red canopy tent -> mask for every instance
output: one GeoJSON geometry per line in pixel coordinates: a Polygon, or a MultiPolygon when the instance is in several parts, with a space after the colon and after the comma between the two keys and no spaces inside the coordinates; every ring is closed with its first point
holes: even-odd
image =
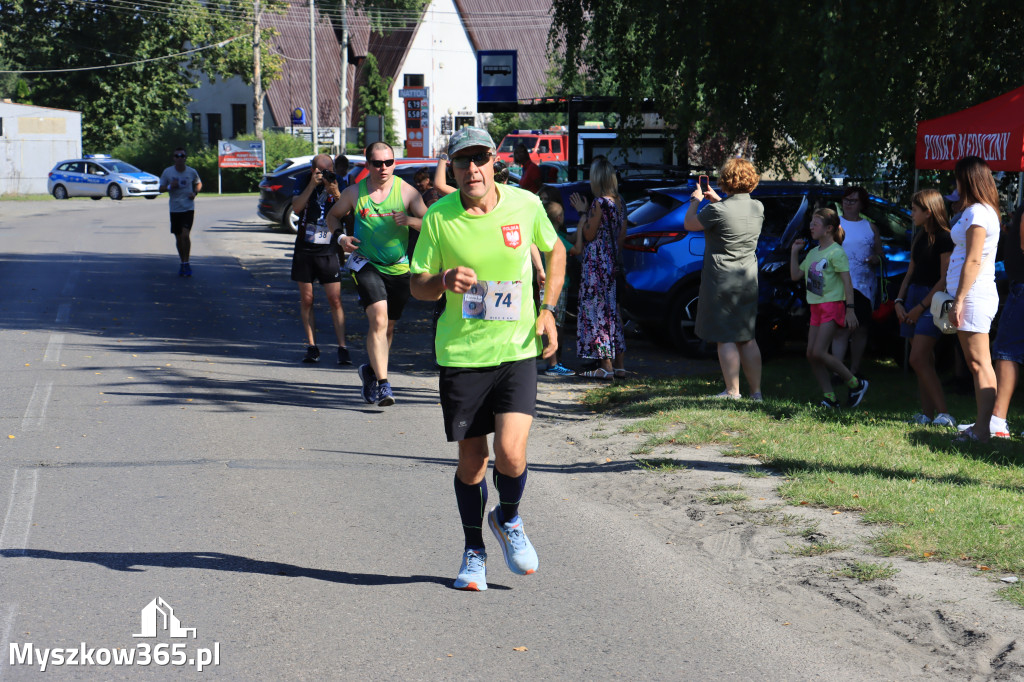
{"type": "Polygon", "coordinates": [[[917,130],[915,164],[918,170],[927,169],[952,170],[959,159],[972,155],[985,159],[993,171],[1024,172],[1024,86],[993,99],[955,113],[918,123],[917,130]]]}

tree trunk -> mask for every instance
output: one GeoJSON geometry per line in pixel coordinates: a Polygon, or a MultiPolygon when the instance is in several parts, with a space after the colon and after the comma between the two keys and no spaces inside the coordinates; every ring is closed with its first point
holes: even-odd
{"type": "Polygon", "coordinates": [[[254,0],[253,61],[254,114],[254,132],[257,139],[263,140],[263,101],[264,97],[262,86],[261,64],[260,25],[261,13],[259,0],[254,0]]]}

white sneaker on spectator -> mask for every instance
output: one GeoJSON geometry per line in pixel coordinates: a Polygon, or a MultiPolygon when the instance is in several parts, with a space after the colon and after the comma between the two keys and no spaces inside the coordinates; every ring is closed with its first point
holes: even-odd
{"type": "MultiPolygon", "coordinates": [[[[992,430],[990,425],[990,436],[995,438],[1008,439],[1010,438],[1010,433],[1006,430],[992,430]]],[[[961,424],[957,425],[958,432],[963,432],[973,427],[973,423],[969,424],[961,424]]]]}
{"type": "Polygon", "coordinates": [[[922,413],[917,413],[911,418],[910,423],[914,424],[923,425],[927,425],[933,423],[931,419],[926,415],[922,413]]]}
{"type": "Polygon", "coordinates": [[[955,419],[949,413],[939,413],[932,422],[932,425],[953,427],[957,426],[955,419]]]}

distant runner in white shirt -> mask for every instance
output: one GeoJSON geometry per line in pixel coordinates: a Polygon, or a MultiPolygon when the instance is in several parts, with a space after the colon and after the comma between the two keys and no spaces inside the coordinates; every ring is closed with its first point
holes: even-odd
{"type": "Polygon", "coordinates": [[[176,239],[176,247],[180,258],[179,277],[189,277],[193,274],[189,261],[191,245],[190,234],[194,217],[194,199],[203,187],[198,173],[194,168],[186,166],[185,161],[187,155],[183,147],[177,147],[173,154],[173,165],[164,170],[160,179],[160,192],[169,192],[170,230],[176,239]]]}

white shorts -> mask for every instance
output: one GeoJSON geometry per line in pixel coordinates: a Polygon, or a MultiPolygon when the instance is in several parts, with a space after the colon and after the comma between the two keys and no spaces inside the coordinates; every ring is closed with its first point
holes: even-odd
{"type": "Polygon", "coordinates": [[[999,299],[986,296],[981,297],[968,295],[965,301],[963,313],[963,323],[958,327],[958,331],[989,334],[992,322],[998,310],[999,299]]]}

